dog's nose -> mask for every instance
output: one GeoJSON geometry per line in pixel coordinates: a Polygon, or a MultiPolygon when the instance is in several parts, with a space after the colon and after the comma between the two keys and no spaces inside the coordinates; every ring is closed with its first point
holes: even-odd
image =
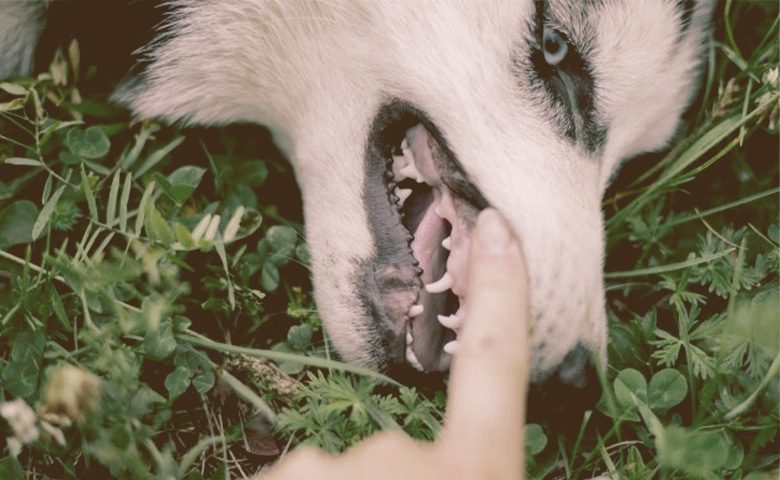
{"type": "Polygon", "coordinates": [[[601,388],[592,351],[581,345],[576,345],[567,355],[555,371],[545,380],[538,384],[531,384],[528,407],[528,419],[530,423],[536,420],[548,422],[552,425],[557,425],[566,430],[571,428],[578,429],[584,412],[594,407],[601,395],[601,388]]]}

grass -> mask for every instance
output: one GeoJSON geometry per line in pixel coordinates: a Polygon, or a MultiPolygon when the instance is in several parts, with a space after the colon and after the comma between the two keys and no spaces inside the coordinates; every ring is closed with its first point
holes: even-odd
{"type": "MultiPolygon", "coordinates": [[[[305,442],[338,452],[379,429],[401,429],[418,438],[433,439],[443,417],[444,393],[431,388],[421,392],[333,359],[312,301],[297,191],[290,170],[260,128],[180,129],[135,120],[106,102],[107,84],[96,69],[80,69],[76,44],[53,59],[47,74],[0,83],[0,417],[0,479],[134,478],[215,479],[251,473],[292,446],[305,442]]],[[[718,27],[703,90],[674,149],[628,162],[605,197],[608,250],[606,277],[610,329],[609,364],[603,378],[605,392],[596,410],[586,413],[578,434],[563,437],[544,425],[527,425],[529,478],[582,478],[605,473],[614,479],[777,478],[780,383],[778,173],[778,10],[775,2],[743,1],[720,4],[718,27]]]]}

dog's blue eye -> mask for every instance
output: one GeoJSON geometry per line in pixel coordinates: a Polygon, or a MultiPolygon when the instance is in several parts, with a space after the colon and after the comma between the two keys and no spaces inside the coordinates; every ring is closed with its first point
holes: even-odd
{"type": "Polygon", "coordinates": [[[557,66],[566,57],[568,50],[568,45],[565,39],[561,34],[550,28],[544,27],[543,34],[542,43],[544,58],[547,63],[552,66],[557,66]]]}

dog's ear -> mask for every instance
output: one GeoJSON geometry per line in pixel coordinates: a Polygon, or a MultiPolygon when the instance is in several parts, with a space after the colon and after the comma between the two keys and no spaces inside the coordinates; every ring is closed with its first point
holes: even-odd
{"type": "Polygon", "coordinates": [[[19,2],[15,1],[9,2],[4,2],[0,11],[0,79],[4,79],[14,75],[26,75],[31,73],[33,68],[36,48],[40,36],[45,26],[45,19],[48,2],[35,0],[19,2]]]}
{"type": "MultiPolygon", "coordinates": [[[[605,65],[601,79],[602,91],[609,91],[611,99],[623,95],[626,101],[611,104],[606,116],[611,119],[609,144],[605,150],[601,173],[601,184],[606,186],[617,170],[621,161],[641,154],[667,148],[677,132],[683,115],[695,98],[701,84],[702,67],[706,59],[704,51],[710,40],[714,0],[667,0],[663,2],[627,2],[614,12],[627,20],[649,23],[654,14],[665,20],[654,23],[658,28],[648,29],[645,36],[636,26],[624,29],[625,42],[633,46],[628,57],[638,61],[623,62],[624,68],[618,72],[610,70],[615,63],[613,50],[596,61],[597,65],[605,65]],[[643,8],[647,11],[641,18],[634,13],[637,8],[643,8]]],[[[607,41],[614,37],[604,33],[603,38],[607,41]]]]}

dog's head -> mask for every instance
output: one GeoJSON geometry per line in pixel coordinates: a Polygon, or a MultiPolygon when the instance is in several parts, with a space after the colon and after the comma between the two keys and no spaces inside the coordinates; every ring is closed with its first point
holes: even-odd
{"type": "Polygon", "coordinates": [[[551,395],[583,399],[581,392],[599,384],[593,366],[606,356],[606,322],[602,276],[603,246],[601,195],[621,159],[666,146],[695,90],[711,5],[704,0],[476,1],[399,2],[387,1],[307,3],[290,1],[232,0],[193,3],[179,0],[163,36],[148,52],[146,71],[118,96],[141,114],[208,123],[251,121],[269,125],[281,147],[289,153],[302,188],[318,306],[333,344],[347,360],[381,368],[407,364],[426,371],[445,371],[469,301],[464,287],[470,234],[477,211],[489,205],[501,211],[522,243],[528,267],[534,328],[532,381],[543,391],[552,384],[578,397],[551,389],[551,395]]]}

